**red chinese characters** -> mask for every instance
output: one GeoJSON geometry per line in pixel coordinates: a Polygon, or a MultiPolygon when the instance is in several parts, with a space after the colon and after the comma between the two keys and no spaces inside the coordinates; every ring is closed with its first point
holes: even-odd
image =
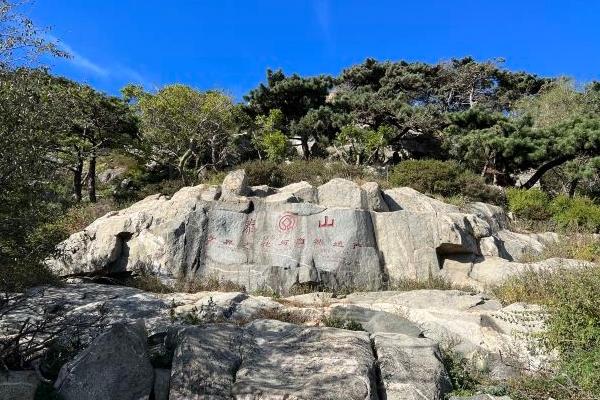
{"type": "Polygon", "coordinates": [[[334,226],[335,220],[332,218],[330,221],[328,216],[324,216],[324,221],[319,221],[318,226],[320,227],[318,228],[332,227],[334,226]]]}

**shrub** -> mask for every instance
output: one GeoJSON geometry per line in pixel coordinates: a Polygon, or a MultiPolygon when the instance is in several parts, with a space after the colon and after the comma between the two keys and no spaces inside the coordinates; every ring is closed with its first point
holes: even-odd
{"type": "Polygon", "coordinates": [[[466,358],[460,353],[448,348],[442,348],[441,351],[442,357],[442,361],[448,373],[453,389],[452,394],[458,396],[469,396],[475,394],[481,379],[476,372],[471,361],[466,358]]]}
{"type": "Polygon", "coordinates": [[[408,160],[400,163],[390,172],[389,183],[393,186],[408,186],[420,192],[432,195],[439,195],[444,197],[461,196],[473,201],[482,201],[497,204],[504,204],[504,195],[502,190],[486,184],[484,179],[468,170],[464,170],[460,165],[453,161],[427,160],[408,160]]]}
{"type": "MultiPolygon", "coordinates": [[[[323,184],[334,178],[343,178],[359,182],[365,180],[377,180],[381,177],[367,171],[359,166],[351,166],[338,162],[330,162],[320,159],[313,159],[308,161],[300,160],[288,163],[277,163],[270,161],[263,161],[259,160],[247,162],[236,166],[235,169],[245,169],[249,185],[261,185],[265,184],[274,187],[281,187],[301,181],[306,181],[316,186],[323,184]]],[[[221,172],[217,177],[214,173],[208,180],[212,183],[221,183],[224,176],[221,172]]]]}
{"type": "Polygon", "coordinates": [[[390,183],[394,186],[408,186],[420,192],[430,194],[438,194],[444,196],[452,196],[460,193],[460,179],[462,174],[462,170],[457,163],[450,161],[428,160],[408,160],[400,163],[396,166],[390,174],[389,179],[390,183]]]}
{"type": "Polygon", "coordinates": [[[244,286],[234,282],[215,276],[209,276],[205,277],[195,277],[191,279],[185,279],[183,278],[177,281],[174,287],[174,291],[193,293],[205,291],[237,292],[245,292],[246,290],[244,286]]]}
{"type": "Polygon", "coordinates": [[[352,319],[345,319],[333,317],[324,317],[322,320],[323,325],[330,327],[349,330],[356,331],[363,331],[365,330],[360,322],[358,322],[352,319]]]}
{"type": "Polygon", "coordinates": [[[558,350],[561,360],[559,368],[575,385],[595,396],[600,396],[600,296],[600,266],[573,269],[558,269],[550,271],[538,272],[529,271],[510,279],[502,285],[494,289],[495,294],[505,303],[522,301],[538,303],[544,306],[548,312],[546,331],[541,335],[546,347],[558,350]]]}
{"type": "Polygon", "coordinates": [[[551,246],[545,247],[541,254],[534,255],[530,254],[520,258],[520,262],[535,262],[545,260],[549,258],[565,258],[582,260],[592,262],[600,262],[600,241],[591,234],[581,234],[577,233],[564,238],[551,246]]]}
{"type": "Polygon", "coordinates": [[[284,177],[279,163],[268,161],[262,161],[259,160],[247,162],[235,167],[235,169],[244,169],[246,173],[249,185],[253,186],[256,185],[268,185],[272,187],[279,187],[284,185],[284,177]]]}
{"type": "Polygon", "coordinates": [[[527,190],[514,188],[511,188],[506,190],[509,211],[513,212],[516,217],[532,220],[545,221],[551,216],[549,208],[550,202],[548,194],[538,189],[531,189],[527,190]]]}
{"type": "Polygon", "coordinates": [[[586,231],[595,232],[600,231],[600,205],[594,203],[591,199],[584,197],[578,197],[570,198],[561,194],[555,198],[550,204],[550,210],[552,214],[552,219],[556,222],[559,227],[571,229],[582,229],[586,231]]]}

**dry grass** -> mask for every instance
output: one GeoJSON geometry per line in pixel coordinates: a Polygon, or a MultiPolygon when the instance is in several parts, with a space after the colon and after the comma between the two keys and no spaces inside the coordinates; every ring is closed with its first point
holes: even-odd
{"type": "Polygon", "coordinates": [[[577,233],[564,238],[559,242],[546,247],[544,251],[538,255],[529,254],[522,257],[519,261],[524,262],[535,262],[544,260],[550,258],[564,258],[575,259],[597,263],[600,263],[600,239],[590,234],[577,233]]]}
{"type": "Polygon", "coordinates": [[[196,277],[189,279],[180,279],[174,286],[174,290],[178,292],[194,293],[199,292],[208,291],[231,292],[246,292],[245,286],[239,284],[216,276],[208,276],[206,277],[196,277]]]}
{"type": "Polygon", "coordinates": [[[299,311],[286,310],[279,308],[269,309],[262,309],[255,315],[254,319],[270,319],[300,325],[304,324],[311,319],[299,311]]]}
{"type": "Polygon", "coordinates": [[[391,291],[407,291],[427,289],[450,290],[459,290],[471,293],[475,293],[480,292],[471,286],[457,285],[445,278],[431,276],[427,279],[411,279],[407,278],[399,279],[395,279],[389,282],[385,289],[391,291]]]}

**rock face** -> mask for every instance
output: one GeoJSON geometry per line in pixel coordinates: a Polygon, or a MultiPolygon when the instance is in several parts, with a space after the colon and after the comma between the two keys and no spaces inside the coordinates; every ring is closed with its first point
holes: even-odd
{"type": "Polygon", "coordinates": [[[146,345],[146,336],[143,330],[143,326],[130,326],[120,323],[112,326],[110,330],[102,334],[84,351],[71,361],[62,367],[55,385],[58,393],[66,400],[78,400],[82,399],[91,400],[109,399],[120,400],[137,400],[148,399],[153,387],[154,372],[148,356],[146,345]]]}
{"type": "Polygon", "coordinates": [[[0,400],[34,400],[36,390],[39,384],[39,379],[34,371],[0,371],[0,400]]]}
{"type": "Polygon", "coordinates": [[[174,357],[171,384],[170,399],[261,399],[280,398],[309,399],[376,399],[374,369],[374,359],[369,338],[366,333],[329,328],[319,328],[303,327],[274,320],[257,320],[242,328],[227,324],[217,324],[188,328],[181,332],[181,340],[174,357]]]}
{"type": "MultiPolygon", "coordinates": [[[[519,303],[504,307],[497,301],[480,294],[472,294],[455,290],[429,290],[373,292],[356,293],[337,298],[331,293],[311,293],[278,300],[236,292],[226,293],[212,292],[152,294],[134,288],[93,284],[67,284],[33,293],[11,319],[0,319],[0,338],[19,328],[23,321],[42,319],[40,308],[56,310],[74,317],[91,314],[100,304],[105,311],[109,328],[96,336],[92,344],[62,368],[55,386],[64,399],[148,399],[152,390],[155,399],[392,399],[442,399],[450,390],[447,373],[441,361],[439,346],[453,345],[453,350],[479,362],[494,377],[503,379],[512,376],[517,362],[532,370],[546,367],[553,360],[552,355],[540,354],[530,342],[542,328],[545,315],[540,307],[519,303]],[[366,331],[352,331],[323,326],[325,317],[359,322],[366,331]],[[267,318],[292,319],[296,315],[304,316],[299,325],[267,318]]],[[[27,379],[19,379],[27,384],[21,389],[31,389],[27,379]]],[[[4,381],[0,372],[0,390],[4,381]]],[[[33,387],[37,382],[31,374],[33,387]]]]}
{"type": "Polygon", "coordinates": [[[383,385],[388,400],[405,400],[420,399],[443,400],[446,393],[452,391],[452,385],[445,369],[441,361],[442,357],[437,343],[430,339],[409,337],[401,334],[379,333],[373,335],[374,345],[377,351],[383,385]]]}
{"type": "Polygon", "coordinates": [[[48,265],[60,275],[105,274],[142,270],[156,275],[164,281],[202,277],[215,277],[239,283],[248,289],[265,288],[284,293],[298,285],[325,286],[338,290],[361,289],[374,290],[401,279],[427,279],[431,276],[455,276],[442,270],[446,259],[462,259],[467,266],[477,260],[494,257],[512,261],[529,254],[539,254],[545,246],[559,239],[553,234],[525,235],[507,231],[507,218],[500,207],[475,202],[469,206],[470,213],[462,213],[457,207],[426,196],[409,188],[393,188],[382,193],[377,184],[372,182],[360,186],[345,179],[335,179],[317,188],[305,182],[294,183],[275,192],[267,187],[248,187],[245,171],[237,170],[228,175],[221,186],[202,185],[183,188],[170,198],[159,195],[151,196],[124,210],[109,213],[58,245],[59,256],[49,260],[48,265]]]}

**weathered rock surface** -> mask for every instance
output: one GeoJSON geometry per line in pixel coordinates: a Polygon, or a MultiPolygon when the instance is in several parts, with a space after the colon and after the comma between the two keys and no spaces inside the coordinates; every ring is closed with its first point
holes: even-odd
{"type": "Polygon", "coordinates": [[[358,398],[418,399],[425,398],[440,399],[448,391],[447,376],[440,361],[438,343],[476,360],[495,377],[505,378],[514,374],[516,361],[535,371],[553,361],[553,355],[536,353],[530,345],[542,327],[545,314],[539,307],[523,304],[514,304],[506,307],[482,294],[472,294],[455,290],[427,290],[354,293],[336,298],[333,293],[311,293],[278,300],[236,292],[227,293],[211,292],[155,294],[132,288],[94,284],[67,284],[32,293],[25,304],[8,318],[0,320],[0,336],[13,332],[26,319],[43,318],[43,310],[56,310],[74,317],[92,314],[104,309],[107,323],[112,329],[104,332],[74,360],[64,366],[56,386],[66,399],[127,398],[141,392],[143,397],[153,389],[157,400],[169,390],[171,399],[234,398],[242,399],[269,398],[329,399],[358,398]],[[148,342],[153,348],[158,345],[172,352],[172,365],[149,366],[145,334],[135,327],[143,323],[147,328],[148,342]],[[355,332],[322,326],[324,316],[360,322],[367,332],[355,332]],[[118,375],[117,389],[127,382],[128,393],[114,398],[110,386],[98,382],[113,382],[118,375]],[[288,320],[296,315],[305,316],[298,325],[263,318],[280,318],[288,320]],[[83,392],[90,384],[96,389],[83,392]]]}
{"type": "Polygon", "coordinates": [[[235,197],[239,196],[243,196],[247,194],[251,191],[248,186],[247,179],[245,171],[240,169],[241,170],[236,170],[228,174],[225,178],[222,185],[222,197],[225,198],[235,197]]]}
{"type": "Polygon", "coordinates": [[[303,327],[274,320],[257,320],[244,327],[227,324],[214,324],[187,328],[180,333],[181,338],[174,357],[171,381],[170,399],[263,399],[280,398],[309,399],[376,399],[374,360],[368,335],[362,332],[354,332],[331,328],[319,328],[303,327]]]}
{"type": "Polygon", "coordinates": [[[525,263],[511,262],[505,259],[497,257],[474,257],[470,255],[464,256],[459,255],[453,258],[447,258],[443,264],[443,275],[458,285],[468,286],[482,290],[486,290],[505,281],[509,278],[529,271],[538,272],[550,270],[584,268],[593,266],[593,264],[585,261],[559,258],[552,258],[537,262],[525,263]]]}
{"type": "Polygon", "coordinates": [[[36,390],[39,384],[39,379],[37,375],[34,371],[0,371],[0,400],[34,400],[36,390]]]}
{"type": "Polygon", "coordinates": [[[46,263],[59,275],[108,274],[142,270],[156,275],[163,281],[214,276],[244,285],[247,289],[266,288],[285,293],[299,285],[322,285],[339,290],[367,289],[372,291],[400,279],[427,279],[431,276],[453,277],[442,270],[446,259],[465,255],[466,269],[471,261],[480,257],[497,257],[513,261],[530,254],[540,254],[546,246],[559,240],[555,234],[519,234],[507,230],[507,217],[500,207],[475,202],[468,207],[471,213],[461,213],[457,207],[426,196],[410,188],[393,188],[382,193],[376,182],[365,183],[362,187],[346,179],[335,179],[317,188],[304,181],[289,185],[272,194],[269,187],[248,187],[245,171],[237,170],[228,175],[221,186],[202,185],[183,188],[170,198],[159,195],[151,196],[124,210],[109,213],[58,245],[59,255],[46,263]]]}
{"type": "Polygon", "coordinates": [[[244,328],[248,336],[255,339],[246,347],[247,351],[237,373],[233,391],[237,399],[297,398],[302,399],[377,399],[375,370],[375,361],[368,334],[364,332],[357,332],[331,328],[303,327],[283,322],[268,320],[256,320],[244,328]]]}
{"type": "Polygon", "coordinates": [[[378,183],[374,182],[365,182],[360,188],[365,191],[366,197],[367,205],[370,210],[381,212],[386,212],[390,210],[386,202],[384,201],[381,190],[378,183]]]}
{"type": "Polygon", "coordinates": [[[146,340],[143,324],[130,326],[121,323],[113,325],[107,332],[102,334],[85,350],[74,359],[62,367],[55,385],[58,393],[66,400],[98,400],[102,399],[127,400],[144,400],[149,398],[153,386],[154,372],[147,353],[146,340]]]}
{"type": "Polygon", "coordinates": [[[377,352],[383,386],[387,400],[413,400],[420,399],[443,400],[446,393],[452,391],[452,385],[442,362],[442,357],[436,342],[430,339],[412,337],[400,334],[378,333],[373,335],[374,346],[377,352]]]}
{"type": "Polygon", "coordinates": [[[366,192],[354,182],[345,179],[335,178],[330,181],[318,187],[318,198],[319,204],[325,207],[340,207],[354,209],[368,209],[366,192]]]}

